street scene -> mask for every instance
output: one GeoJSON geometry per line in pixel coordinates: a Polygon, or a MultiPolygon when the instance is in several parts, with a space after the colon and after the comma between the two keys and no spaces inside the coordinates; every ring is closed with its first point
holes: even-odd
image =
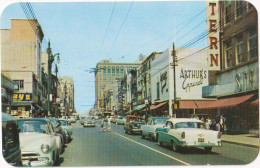
{"type": "Polygon", "coordinates": [[[0,167],[82,167],[127,166],[210,166],[257,167],[259,163],[259,110],[258,17],[256,1],[229,0],[223,1],[126,1],[82,2],[0,2],[1,20],[1,88],[2,158],[0,167]]]}

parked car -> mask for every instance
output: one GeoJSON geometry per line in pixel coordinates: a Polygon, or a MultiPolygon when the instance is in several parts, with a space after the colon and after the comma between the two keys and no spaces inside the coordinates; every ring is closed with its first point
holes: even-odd
{"type": "Polygon", "coordinates": [[[61,148],[62,148],[60,136],[57,136],[54,130],[50,120],[49,120],[45,118],[26,118],[22,119],[17,120],[20,133],[19,132],[23,165],[41,167],[47,166],[48,167],[53,165],[54,163],[59,161],[59,156],[61,152],[61,148]]]}
{"type": "Polygon", "coordinates": [[[83,123],[86,117],[81,117],[80,122],[82,126],[83,124],[83,123]]]}
{"type": "Polygon", "coordinates": [[[98,116],[94,116],[94,119],[97,120],[100,118],[98,116]]]}
{"type": "Polygon", "coordinates": [[[88,116],[90,117],[86,117],[83,123],[83,127],[85,127],[90,126],[95,127],[95,121],[92,116],[88,116]]]}
{"type": "MultiPolygon", "coordinates": [[[[66,140],[66,134],[64,130],[62,129],[60,121],[56,118],[48,118],[51,122],[53,126],[55,133],[61,137],[61,139],[62,147],[66,147],[65,146],[66,140]]],[[[65,149],[63,148],[62,148],[62,150],[65,149]]]]}
{"type": "Polygon", "coordinates": [[[118,117],[116,116],[114,116],[112,117],[110,122],[115,124],[118,117]]]}
{"type": "Polygon", "coordinates": [[[76,119],[75,116],[69,116],[68,122],[69,121],[71,123],[76,123],[76,119]]]}
{"type": "Polygon", "coordinates": [[[222,134],[217,131],[209,130],[205,129],[204,123],[200,120],[193,118],[171,118],[166,122],[166,126],[157,128],[156,131],[158,143],[160,145],[166,144],[167,145],[171,145],[174,152],[175,151],[181,150],[181,147],[204,147],[204,148],[206,152],[210,152],[212,149],[212,147],[219,147],[222,145],[221,140],[221,135],[222,134]]]}
{"type": "Polygon", "coordinates": [[[66,139],[66,143],[70,142],[72,134],[72,129],[71,124],[66,121],[68,120],[62,119],[58,119],[61,125],[61,127],[65,134],[66,138],[64,139],[66,139]]]}
{"type": "Polygon", "coordinates": [[[166,121],[170,118],[168,117],[152,117],[148,118],[148,119],[146,124],[141,126],[141,130],[142,138],[145,139],[143,138],[148,137],[151,139],[149,140],[155,141],[156,139],[156,128],[161,127],[163,127],[166,123],[166,121]]]}
{"type": "Polygon", "coordinates": [[[2,154],[7,163],[8,163],[13,166],[22,166],[21,154],[19,138],[19,132],[17,122],[12,116],[8,114],[2,113],[2,154]]]}
{"type": "Polygon", "coordinates": [[[145,123],[146,122],[138,121],[137,122],[137,117],[134,115],[128,115],[127,118],[126,122],[124,126],[125,133],[131,132],[130,133],[130,134],[137,133],[139,133],[140,135],[141,131],[141,125],[144,125],[145,123]]]}
{"type": "Polygon", "coordinates": [[[116,124],[119,125],[124,125],[126,122],[127,117],[125,116],[119,116],[117,119],[116,124]]]}

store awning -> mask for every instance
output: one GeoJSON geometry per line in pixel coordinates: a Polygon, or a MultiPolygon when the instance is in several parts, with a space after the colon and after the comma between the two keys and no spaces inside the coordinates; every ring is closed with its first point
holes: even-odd
{"type": "Polygon", "coordinates": [[[215,101],[212,101],[211,103],[203,104],[205,105],[201,108],[208,109],[223,108],[227,108],[236,106],[242,103],[247,101],[248,100],[252,97],[254,96],[254,94],[250,94],[248,95],[239,96],[235,97],[225,98],[219,99],[215,101]]]}
{"type": "Polygon", "coordinates": [[[146,107],[146,104],[142,104],[137,106],[131,111],[133,112],[137,111],[141,111],[142,109],[146,107]]]}
{"type": "Polygon", "coordinates": [[[160,104],[150,106],[150,110],[154,110],[159,108],[163,106],[169,102],[161,102],[163,103],[158,103],[160,104]]]}
{"type": "Polygon", "coordinates": [[[11,106],[28,106],[32,105],[32,102],[25,101],[23,102],[19,102],[13,101],[12,103],[11,101],[11,106]]]}
{"type": "Polygon", "coordinates": [[[212,103],[213,102],[217,100],[179,100],[179,109],[199,109],[203,108],[208,104],[212,103]]]}

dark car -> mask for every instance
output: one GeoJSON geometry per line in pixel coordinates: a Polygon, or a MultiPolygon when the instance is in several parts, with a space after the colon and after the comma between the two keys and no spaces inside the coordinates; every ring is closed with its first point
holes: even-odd
{"type": "Polygon", "coordinates": [[[144,123],[146,122],[140,121],[128,121],[130,122],[126,122],[126,124],[124,126],[125,133],[129,133],[131,134],[136,133],[140,134],[141,132],[141,126],[146,124],[144,123]]]}
{"type": "Polygon", "coordinates": [[[22,166],[21,155],[20,145],[19,140],[19,132],[17,122],[12,116],[8,114],[2,113],[2,153],[4,158],[10,165],[15,166],[22,166]]]}

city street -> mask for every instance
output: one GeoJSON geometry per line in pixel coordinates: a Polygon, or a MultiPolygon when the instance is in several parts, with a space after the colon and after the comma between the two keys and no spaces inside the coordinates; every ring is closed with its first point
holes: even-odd
{"type": "Polygon", "coordinates": [[[100,132],[100,121],[97,121],[96,127],[83,128],[78,120],[76,124],[72,124],[73,130],[73,140],[69,143],[68,143],[64,153],[60,157],[60,162],[57,166],[67,167],[68,166],[152,166],[175,165],[244,165],[253,161],[258,154],[259,150],[255,148],[226,143],[222,143],[222,147],[217,148],[213,148],[212,153],[208,154],[202,149],[197,148],[187,149],[180,153],[173,152],[170,148],[165,147],[161,147],[154,142],[147,139],[143,139],[138,135],[133,135],[125,134],[123,125],[118,125],[112,124],[112,132],[100,132]]]}

